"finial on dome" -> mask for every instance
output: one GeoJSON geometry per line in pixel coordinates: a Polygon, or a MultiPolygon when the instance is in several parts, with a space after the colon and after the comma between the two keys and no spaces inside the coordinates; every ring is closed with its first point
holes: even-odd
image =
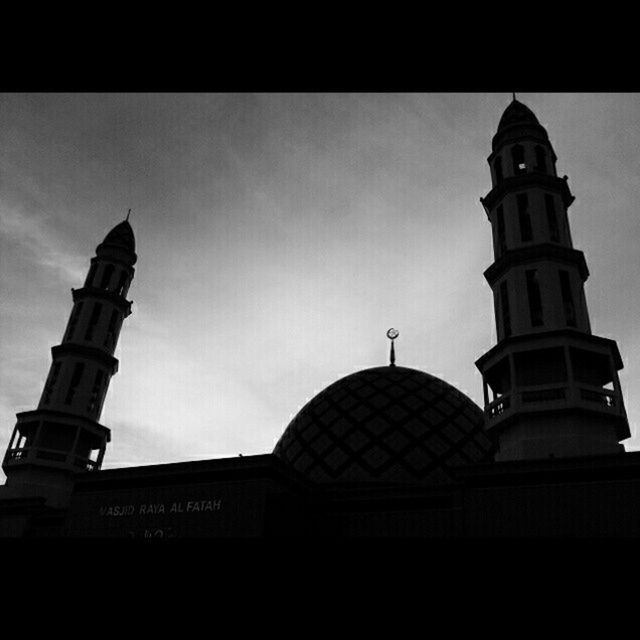
{"type": "Polygon", "coordinates": [[[126,221],[128,221],[129,220],[130,212],[131,214],[131,210],[129,207],[128,212],[126,217],[126,221]]]}
{"type": "Polygon", "coordinates": [[[399,336],[399,332],[396,328],[391,328],[386,333],[387,337],[391,340],[390,359],[390,366],[395,366],[395,359],[394,340],[399,336]]]}
{"type": "Polygon", "coordinates": [[[514,92],[512,92],[512,95],[513,101],[516,101],[516,93],[514,92]]]}

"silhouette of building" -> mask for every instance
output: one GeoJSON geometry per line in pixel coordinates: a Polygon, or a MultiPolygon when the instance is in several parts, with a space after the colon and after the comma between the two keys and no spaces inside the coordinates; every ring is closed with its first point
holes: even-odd
{"type": "Polygon", "coordinates": [[[2,465],[8,480],[0,490],[0,531],[4,536],[139,537],[419,536],[424,537],[567,536],[634,536],[640,534],[640,453],[625,452],[621,442],[630,436],[618,375],[623,364],[615,341],[592,335],[583,285],[589,275],[583,253],[573,248],[567,213],[573,200],[566,177],[556,176],[556,154],[535,115],[514,97],[501,118],[488,160],[493,188],[481,200],[491,224],[495,261],[484,273],[493,293],[498,342],[475,362],[483,377],[484,411],[458,389],[427,373],[391,364],[352,373],[323,390],[295,415],[271,454],[107,470],[100,470],[110,432],[98,422],[111,375],[118,369],[113,355],[119,330],[132,305],[126,299],[136,260],[134,236],[127,220],[114,227],[98,247],[83,288],[73,291],[73,309],[62,343],[52,349],[53,363],[37,410],[20,413],[2,465]]]}
{"type": "Polygon", "coordinates": [[[492,226],[495,261],[484,274],[493,291],[498,343],[475,363],[483,375],[487,430],[495,435],[500,447],[495,460],[512,460],[544,457],[615,453],[623,449],[619,442],[630,435],[617,372],[623,366],[616,342],[592,335],[583,285],[589,274],[583,253],[573,247],[567,211],[574,199],[569,189],[567,177],[559,178],[556,173],[556,156],[545,131],[529,108],[514,99],[501,118],[489,158],[493,188],[482,201],[492,226]],[[489,401],[489,389],[494,397],[489,401]]]}

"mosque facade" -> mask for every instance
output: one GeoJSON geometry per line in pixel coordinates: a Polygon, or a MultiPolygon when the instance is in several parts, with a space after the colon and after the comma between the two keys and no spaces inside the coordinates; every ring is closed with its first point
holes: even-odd
{"type": "Polygon", "coordinates": [[[114,355],[119,333],[132,308],[127,296],[137,259],[133,230],[127,219],[112,229],[97,248],[83,286],[72,291],[73,306],[61,344],[53,347],[51,367],[37,409],[20,413],[2,463],[8,481],[0,490],[0,535],[6,537],[139,538],[420,537],[440,538],[563,537],[630,537],[640,535],[640,452],[626,452],[623,443],[630,435],[618,373],[624,365],[615,341],[592,334],[584,285],[589,273],[584,254],[573,245],[567,212],[574,199],[566,178],[556,174],[556,155],[546,131],[532,111],[514,98],[500,119],[488,159],[492,188],[481,200],[491,228],[494,260],[484,273],[493,295],[498,342],[475,362],[483,379],[484,404],[482,408],[453,386],[425,372],[391,364],[358,371],[334,382],[309,401],[289,423],[271,454],[104,470],[100,469],[112,434],[99,420],[111,377],[117,373],[118,362],[114,355]]]}

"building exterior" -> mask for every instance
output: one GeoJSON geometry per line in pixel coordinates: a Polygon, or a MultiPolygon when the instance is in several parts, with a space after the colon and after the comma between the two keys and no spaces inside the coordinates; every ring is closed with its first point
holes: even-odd
{"type": "Polygon", "coordinates": [[[618,375],[622,362],[616,342],[592,335],[584,287],[589,274],[583,253],[573,247],[567,211],[574,199],[569,189],[567,177],[559,178],[556,173],[556,156],[545,130],[527,107],[514,99],[501,118],[488,161],[491,168],[492,189],[482,201],[492,227],[495,262],[484,273],[493,291],[498,343],[476,363],[483,376],[487,431],[493,433],[499,445],[496,460],[614,453],[623,449],[619,442],[630,436],[618,375]]]}
{"type": "Polygon", "coordinates": [[[591,537],[640,535],[640,453],[626,453],[622,443],[630,434],[618,375],[623,363],[615,341],[592,335],[583,285],[589,274],[583,253],[573,247],[567,212],[573,200],[566,177],[556,176],[556,156],[546,132],[532,112],[515,98],[502,115],[489,157],[492,188],[481,200],[491,224],[495,261],[484,273],[493,293],[498,342],[475,362],[483,377],[484,409],[447,383],[427,373],[391,364],[352,373],[323,390],[295,415],[271,454],[119,469],[100,470],[111,431],[98,422],[110,379],[119,364],[113,355],[121,325],[132,309],[126,298],[136,262],[134,234],[127,220],[112,229],[97,249],[83,288],[73,291],[73,308],[62,343],[52,349],[52,366],[37,410],[20,413],[2,465],[8,480],[0,490],[0,535],[18,537],[233,538],[326,537],[415,537],[452,538],[556,536],[591,537]]]}

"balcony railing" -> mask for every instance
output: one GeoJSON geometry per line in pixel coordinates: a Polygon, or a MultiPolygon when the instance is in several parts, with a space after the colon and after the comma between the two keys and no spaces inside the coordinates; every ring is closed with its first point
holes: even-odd
{"type": "Polygon", "coordinates": [[[540,409],[545,410],[544,405],[549,404],[548,409],[554,409],[560,406],[581,406],[618,414],[624,412],[619,396],[615,391],[595,387],[551,386],[541,386],[536,388],[516,389],[509,393],[501,396],[485,406],[485,413],[490,420],[498,420],[512,414],[520,408],[533,409],[533,404],[542,405],[540,409]]]}
{"type": "Polygon", "coordinates": [[[613,391],[595,390],[583,388],[580,388],[580,395],[581,399],[591,402],[594,402],[609,407],[617,407],[617,400],[616,395],[613,391]]]}
{"type": "Polygon", "coordinates": [[[509,408],[511,403],[510,396],[502,396],[491,403],[487,405],[486,410],[490,417],[494,418],[503,414],[509,408]]]}
{"type": "Polygon", "coordinates": [[[24,463],[34,459],[52,462],[67,466],[72,465],[78,469],[90,471],[95,471],[99,470],[98,463],[92,459],[58,450],[29,447],[8,449],[5,456],[5,463],[24,463]]]}
{"type": "Polygon", "coordinates": [[[521,394],[522,403],[543,402],[562,399],[565,399],[566,395],[566,389],[563,387],[557,387],[553,388],[541,389],[530,391],[523,391],[521,394]]]}

